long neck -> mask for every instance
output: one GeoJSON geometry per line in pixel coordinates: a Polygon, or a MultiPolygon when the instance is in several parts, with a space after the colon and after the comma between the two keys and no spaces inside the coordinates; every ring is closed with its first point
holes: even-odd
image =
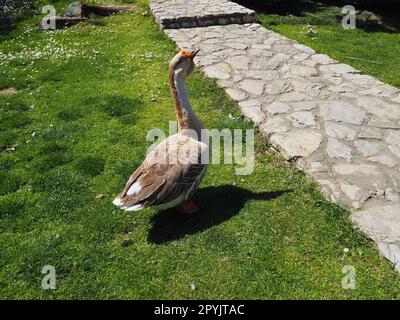
{"type": "Polygon", "coordinates": [[[193,111],[190,104],[188,92],[186,88],[185,82],[186,78],[176,75],[172,70],[170,73],[170,85],[172,93],[176,107],[176,113],[179,124],[179,129],[192,129],[196,131],[200,138],[200,131],[203,127],[200,121],[193,111]]]}

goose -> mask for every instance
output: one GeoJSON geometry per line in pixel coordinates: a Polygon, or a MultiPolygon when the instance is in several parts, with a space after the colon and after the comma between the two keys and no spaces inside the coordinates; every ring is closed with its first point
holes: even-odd
{"type": "Polygon", "coordinates": [[[155,147],[147,156],[143,162],[129,178],[123,191],[114,199],[113,204],[127,211],[137,211],[147,207],[152,207],[158,211],[176,207],[176,211],[188,214],[198,213],[200,209],[191,199],[207,169],[209,147],[207,142],[201,142],[201,132],[204,128],[200,120],[191,108],[188,92],[185,83],[187,78],[192,73],[195,66],[193,60],[199,50],[188,51],[182,50],[174,56],[169,65],[169,84],[176,109],[176,114],[178,122],[178,132],[168,137],[155,147]]]}

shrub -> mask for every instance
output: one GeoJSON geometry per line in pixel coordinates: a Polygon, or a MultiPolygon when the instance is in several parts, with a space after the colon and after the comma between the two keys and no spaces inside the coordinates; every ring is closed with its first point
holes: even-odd
{"type": "Polygon", "coordinates": [[[44,5],[44,1],[40,0],[2,0],[0,3],[0,19],[4,19],[25,14],[25,13],[34,11],[38,9],[41,5],[44,5]]]}

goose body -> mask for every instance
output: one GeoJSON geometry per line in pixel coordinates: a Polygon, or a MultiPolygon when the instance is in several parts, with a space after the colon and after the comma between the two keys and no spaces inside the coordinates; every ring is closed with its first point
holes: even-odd
{"type": "Polygon", "coordinates": [[[172,60],[169,69],[169,82],[176,107],[176,112],[179,125],[179,131],[163,141],[150,152],[144,161],[130,177],[122,193],[116,197],[113,203],[126,211],[136,211],[146,207],[152,207],[158,210],[164,210],[169,208],[182,206],[184,212],[190,213],[197,212],[198,207],[189,202],[206,171],[208,155],[208,144],[200,141],[202,125],[200,121],[191,109],[185,83],[186,78],[190,75],[194,67],[193,59],[197,52],[180,51],[172,60]]]}

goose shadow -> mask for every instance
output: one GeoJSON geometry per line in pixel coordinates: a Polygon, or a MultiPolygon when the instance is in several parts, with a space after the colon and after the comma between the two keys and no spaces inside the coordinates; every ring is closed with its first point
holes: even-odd
{"type": "Polygon", "coordinates": [[[158,244],[180,239],[186,235],[194,234],[205,230],[213,226],[228,220],[239,213],[248,200],[269,200],[274,199],[291,190],[287,190],[255,193],[249,190],[231,185],[224,185],[220,186],[215,186],[199,189],[193,200],[198,204],[201,209],[199,213],[191,215],[186,215],[178,212],[174,209],[161,211],[154,215],[151,220],[152,226],[148,235],[148,242],[158,244]]]}

